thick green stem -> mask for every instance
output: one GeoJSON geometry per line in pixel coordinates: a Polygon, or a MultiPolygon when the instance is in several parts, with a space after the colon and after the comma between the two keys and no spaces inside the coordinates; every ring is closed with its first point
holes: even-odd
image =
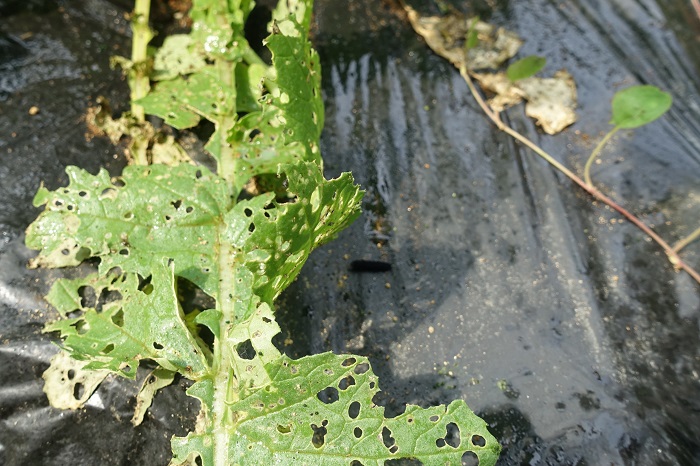
{"type": "MultiPolygon", "coordinates": [[[[136,0],[131,25],[133,35],[131,61],[132,66],[129,72],[129,78],[131,106],[131,113],[138,123],[145,123],[145,112],[143,107],[135,103],[138,99],[145,97],[150,90],[150,83],[147,47],[154,34],[149,27],[150,0],[136,0]]],[[[130,149],[134,164],[143,165],[148,165],[148,141],[132,139],[130,149]]]]}
{"type": "Polygon", "coordinates": [[[592,165],[594,161],[598,156],[604,146],[611,138],[621,127],[616,126],[605,135],[592,152],[587,161],[584,168],[584,179],[586,183],[592,186],[592,183],[590,175],[590,170],[592,165]]]}
{"type": "MultiPolygon", "coordinates": [[[[532,141],[503,123],[498,114],[490,108],[476,88],[466,67],[462,65],[459,72],[465,80],[474,98],[485,113],[499,129],[525,145],[531,149],[591,195],[619,213],[645,233],[663,249],[672,265],[678,269],[683,269],[700,285],[700,274],[680,258],[677,253],[679,249],[672,248],[669,244],[638,218],[594,187],[591,183],[587,183],[556,160],[532,141]]],[[[605,139],[599,144],[600,148],[605,143],[605,139]]],[[[614,133],[615,130],[608,134],[614,133]]]]}
{"type": "Polygon", "coordinates": [[[223,87],[227,88],[232,96],[232,102],[225,106],[225,113],[220,120],[217,128],[219,137],[220,155],[220,165],[218,171],[219,176],[229,181],[233,179],[234,171],[234,152],[229,142],[227,141],[229,133],[236,123],[237,119],[235,104],[235,98],[236,94],[235,83],[234,64],[228,62],[222,59],[217,61],[217,65],[219,73],[219,81],[223,87]]]}
{"type": "Polygon", "coordinates": [[[133,103],[137,100],[146,96],[150,89],[150,83],[148,73],[148,63],[147,46],[154,35],[148,25],[150,12],[150,0],[136,0],[131,25],[133,36],[131,60],[133,65],[130,74],[131,100],[131,113],[140,122],[144,121],[145,117],[143,106],[133,103]]]}
{"type": "Polygon", "coordinates": [[[233,372],[233,361],[231,351],[233,351],[228,342],[229,331],[235,321],[235,275],[233,263],[233,251],[229,241],[223,238],[224,230],[223,225],[219,231],[218,250],[218,260],[219,286],[217,300],[217,308],[221,314],[220,321],[220,337],[215,340],[212,367],[212,373],[214,381],[214,393],[212,417],[208,425],[214,426],[214,465],[219,466],[228,465],[228,456],[230,433],[227,427],[233,425],[236,420],[231,418],[234,414],[230,408],[231,404],[236,401],[238,392],[237,381],[233,372]]]}

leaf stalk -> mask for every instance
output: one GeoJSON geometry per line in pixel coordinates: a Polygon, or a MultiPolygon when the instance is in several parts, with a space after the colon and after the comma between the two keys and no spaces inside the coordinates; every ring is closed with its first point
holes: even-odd
{"type": "Polygon", "coordinates": [[[619,126],[615,126],[612,130],[609,131],[597,145],[592,152],[589,157],[584,167],[584,179],[585,183],[592,186],[592,181],[590,175],[590,170],[593,163],[600,153],[602,149],[606,144],[612,137],[620,128],[619,126]]]}

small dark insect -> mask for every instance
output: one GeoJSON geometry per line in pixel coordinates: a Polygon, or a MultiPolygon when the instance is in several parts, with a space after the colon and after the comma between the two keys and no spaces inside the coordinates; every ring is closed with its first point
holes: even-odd
{"type": "Polygon", "coordinates": [[[390,263],[381,261],[365,260],[356,260],[351,262],[349,267],[350,271],[355,272],[386,272],[391,271],[392,267],[390,263]]]}

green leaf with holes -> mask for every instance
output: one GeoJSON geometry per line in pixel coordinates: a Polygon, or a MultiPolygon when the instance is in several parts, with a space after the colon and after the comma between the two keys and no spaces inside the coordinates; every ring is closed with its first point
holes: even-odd
{"type": "Polygon", "coordinates": [[[58,332],[62,340],[63,347],[78,359],[91,361],[84,369],[106,370],[134,379],[140,360],[151,359],[167,370],[179,372],[191,379],[201,378],[209,371],[205,356],[209,349],[201,346],[186,325],[176,296],[175,278],[170,267],[155,262],[151,268],[150,286],[140,288],[137,274],[119,274],[93,275],[81,279],[57,281],[46,298],[65,318],[47,325],[44,330],[48,332],[58,332]]]}
{"type": "Polygon", "coordinates": [[[640,85],[631,87],[616,93],[612,101],[612,117],[609,123],[619,128],[632,129],[645,125],[659,118],[669,110],[672,104],[672,96],[668,93],[662,91],[657,87],[649,85],[640,85]]]}
{"type": "Polygon", "coordinates": [[[135,102],[143,106],[146,112],[163,118],[166,123],[178,129],[185,129],[197,125],[202,117],[215,123],[223,116],[235,112],[235,104],[236,94],[235,89],[225,87],[220,83],[217,71],[214,66],[208,66],[186,77],[179,76],[171,80],[161,82],[145,97],[135,102]]]}
{"type": "Polygon", "coordinates": [[[324,122],[324,111],[320,87],[321,80],[320,61],[317,53],[311,46],[308,36],[308,31],[312,8],[304,2],[279,2],[278,7],[273,14],[274,21],[271,35],[266,42],[273,55],[273,65],[275,72],[274,84],[270,101],[273,111],[277,110],[276,119],[271,123],[285,129],[281,132],[286,140],[302,142],[306,148],[308,160],[321,160],[318,142],[324,122]],[[289,3],[294,3],[296,7],[291,7],[289,3]]]}
{"type": "Polygon", "coordinates": [[[46,209],[27,230],[27,246],[41,251],[30,265],[55,267],[76,265],[88,257],[101,257],[99,269],[103,275],[117,266],[125,272],[148,276],[154,264],[171,261],[176,275],[187,279],[210,295],[216,297],[222,273],[219,255],[223,241],[234,250],[237,273],[250,276],[250,285],[267,300],[272,300],[293,280],[313,248],[327,241],[359,215],[360,191],[347,173],[335,180],[325,180],[318,165],[308,162],[276,166],[277,175],[286,179],[289,198],[276,201],[272,193],[233,203],[240,193],[231,191],[226,182],[202,167],[183,165],[172,167],[161,165],[127,167],[120,178],[112,180],[104,169],[95,176],[71,166],[67,169],[70,185],[52,192],[42,188],[35,198],[35,206],[46,205],[46,209]]]}
{"type": "MultiPolygon", "coordinates": [[[[501,446],[487,431],[485,422],[479,418],[460,399],[447,406],[437,406],[425,409],[409,404],[402,415],[386,419],[383,408],[371,402],[379,390],[378,381],[367,359],[359,356],[324,353],[295,360],[281,355],[258,369],[266,375],[252,386],[242,390],[240,400],[230,405],[230,417],[235,420],[235,428],[230,435],[228,457],[235,460],[235,464],[271,464],[310,465],[316,463],[332,466],[359,465],[383,465],[388,459],[415,458],[424,465],[461,465],[463,457],[477,457],[480,465],[494,464],[501,446]]],[[[188,458],[201,457],[206,465],[216,457],[215,445],[216,429],[191,434],[187,437],[173,439],[174,463],[179,464],[188,458]]]]}

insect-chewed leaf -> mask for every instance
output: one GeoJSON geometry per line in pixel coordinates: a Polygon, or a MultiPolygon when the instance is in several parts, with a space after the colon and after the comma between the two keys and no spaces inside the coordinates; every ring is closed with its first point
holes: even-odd
{"type": "Polygon", "coordinates": [[[82,170],[69,167],[70,186],[51,192],[42,188],[35,198],[35,205],[46,204],[46,209],[27,230],[27,246],[41,250],[33,265],[57,266],[76,265],[89,256],[101,256],[100,271],[102,275],[116,266],[127,272],[148,276],[153,264],[172,259],[176,275],[188,279],[211,296],[217,298],[221,265],[216,252],[223,240],[234,247],[235,261],[230,265],[253,282],[240,282],[268,302],[293,280],[313,248],[326,241],[357,217],[362,193],[348,174],[327,182],[323,177],[320,168],[313,161],[291,165],[277,165],[278,175],[287,177],[291,198],[286,202],[274,201],[271,194],[240,202],[231,208],[231,194],[224,181],[203,168],[188,165],[172,166],[127,167],[120,179],[113,182],[105,170],[94,176],[82,170]]]}
{"type": "Polygon", "coordinates": [[[65,318],[46,326],[45,332],[59,331],[65,348],[77,358],[91,361],[84,369],[102,369],[111,371],[130,378],[134,378],[140,359],[152,359],[168,370],[179,372],[191,379],[200,378],[209,370],[204,353],[185,324],[176,296],[173,274],[171,268],[153,263],[151,281],[148,286],[140,287],[138,278],[135,274],[95,276],[72,280],[60,280],[55,283],[47,299],[65,318]]]}
{"type": "Polygon", "coordinates": [[[26,243],[29,247],[40,250],[40,255],[31,262],[33,266],[59,267],[79,264],[83,259],[93,256],[101,256],[100,271],[103,275],[114,267],[120,267],[123,271],[148,276],[154,263],[161,263],[165,257],[174,261],[176,275],[186,278],[213,296],[217,285],[217,274],[214,248],[217,241],[217,229],[223,215],[230,208],[231,194],[225,182],[204,168],[185,165],[174,167],[154,165],[127,167],[120,178],[112,180],[104,169],[94,176],[83,170],[68,166],[69,185],[52,192],[42,188],[35,197],[35,205],[45,205],[45,211],[28,227],[26,243]]]}
{"type": "Polygon", "coordinates": [[[273,14],[274,21],[273,33],[267,40],[267,44],[273,55],[274,79],[275,87],[272,93],[272,106],[279,110],[276,119],[271,123],[283,129],[282,134],[286,142],[300,142],[305,146],[308,160],[320,161],[320,152],[318,142],[324,122],[324,110],[320,88],[321,78],[320,61],[317,53],[311,46],[308,36],[308,25],[311,14],[311,6],[303,2],[279,2],[277,9],[273,14]],[[293,9],[288,3],[296,3],[293,9]]]}
{"type": "Polygon", "coordinates": [[[49,369],[45,370],[42,376],[45,382],[43,389],[52,407],[59,409],[77,409],[83,406],[101,383],[109,375],[109,371],[89,370],[83,369],[89,362],[74,359],[66,351],[61,351],[51,358],[49,369]]]}
{"type": "Polygon", "coordinates": [[[532,55],[523,58],[513,63],[507,68],[506,73],[507,76],[510,81],[516,81],[533,76],[541,70],[546,64],[546,58],[532,55]]]}
{"type": "Polygon", "coordinates": [[[235,111],[236,92],[232,90],[223,89],[218,79],[217,73],[213,66],[207,66],[186,78],[180,77],[158,83],[152,91],[145,97],[136,101],[137,104],[142,105],[147,113],[159,116],[164,119],[166,123],[178,129],[185,129],[197,125],[202,117],[216,123],[221,117],[235,111]]]}
{"type": "Polygon", "coordinates": [[[657,119],[667,112],[672,104],[672,96],[668,93],[662,91],[657,87],[649,85],[640,85],[631,87],[616,93],[612,101],[612,117],[609,123],[619,128],[632,129],[645,125],[657,119]]]}
{"type": "MultiPolygon", "coordinates": [[[[388,459],[413,458],[425,465],[461,465],[465,452],[474,452],[481,465],[494,464],[501,447],[487,430],[485,422],[476,416],[461,399],[446,406],[437,406],[425,409],[412,405],[407,406],[404,413],[394,418],[384,418],[384,409],[371,401],[379,390],[378,383],[367,359],[362,357],[325,353],[294,360],[281,356],[267,365],[270,382],[253,390],[230,406],[232,418],[237,419],[235,429],[228,432],[230,436],[228,457],[231,464],[278,464],[342,466],[357,464],[382,466],[388,459]]],[[[200,457],[204,466],[212,465],[215,454],[211,437],[215,432],[207,431],[173,439],[174,463],[179,464],[185,460],[200,457]]]]}
{"type": "Polygon", "coordinates": [[[205,67],[206,62],[203,50],[198,49],[196,42],[192,40],[191,36],[183,34],[175,34],[167,37],[156,53],[154,58],[152,79],[157,81],[173,79],[181,75],[185,75],[193,73],[205,67]]]}

